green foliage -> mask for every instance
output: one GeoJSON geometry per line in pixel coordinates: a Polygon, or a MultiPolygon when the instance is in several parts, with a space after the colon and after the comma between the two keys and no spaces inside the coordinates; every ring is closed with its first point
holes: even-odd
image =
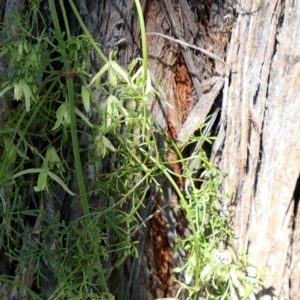
{"type": "MultiPolygon", "coordinates": [[[[133,231],[143,223],[139,215],[145,201],[150,185],[155,185],[158,191],[162,188],[157,180],[158,176],[163,176],[171,183],[180,200],[179,208],[184,211],[191,231],[190,236],[178,238],[176,248],[184,249],[187,254],[185,265],[173,270],[183,275],[184,280],[175,279],[181,286],[178,295],[186,289],[189,299],[196,299],[199,293],[209,299],[229,299],[233,290],[238,288],[241,298],[251,294],[256,282],[243,274],[248,261],[237,254],[228,254],[222,247],[231,236],[230,219],[222,214],[219,205],[220,200],[229,195],[221,195],[218,190],[224,176],[207,158],[202,148],[195,157],[184,158],[182,154],[185,146],[180,149],[159,127],[147,109],[147,98],[155,96],[161,97],[162,93],[148,69],[144,26],[140,4],[136,1],[142,30],[143,59],[135,59],[127,71],[116,62],[117,49],[112,50],[107,59],[87,31],[72,0],[69,3],[85,35],[75,37],[71,35],[63,1],[59,0],[65,31],[61,30],[54,1],[48,0],[54,25],[50,32],[46,27],[45,22],[39,11],[39,1],[30,1],[22,16],[14,15],[15,28],[12,33],[7,24],[3,24],[9,37],[1,43],[0,55],[6,59],[11,73],[1,81],[0,97],[6,102],[7,121],[0,130],[0,205],[1,229],[0,245],[10,262],[16,264],[15,277],[0,275],[0,281],[22,290],[24,296],[28,295],[33,299],[41,299],[30,288],[27,278],[39,288],[42,277],[41,264],[45,263],[53,272],[58,284],[50,299],[114,299],[107,285],[111,272],[121,266],[128,256],[138,256],[136,245],[131,238],[133,231]],[[50,219],[44,208],[49,201],[61,202],[57,190],[72,197],[82,209],[82,216],[67,225],[58,212],[50,219]],[[185,190],[181,191],[174,178],[178,176],[171,171],[165,156],[170,149],[176,153],[184,171],[181,176],[186,182],[185,190]],[[103,61],[103,66],[93,77],[89,74],[91,65],[88,54],[93,47],[103,61]],[[195,175],[190,163],[200,159],[203,172],[200,178],[195,175]],[[89,149],[81,149],[78,140],[79,132],[91,141],[89,149]],[[89,200],[90,195],[97,197],[107,206],[101,208],[93,207],[89,200]],[[101,108],[95,96],[97,89],[108,97],[101,108]],[[34,210],[27,205],[24,194],[29,194],[35,204],[34,210]],[[157,135],[164,138],[166,147],[161,150],[156,141],[157,135]],[[77,182],[79,191],[72,191],[69,186],[73,177],[77,182]],[[102,164],[110,163],[110,172],[102,172],[102,164]],[[102,266],[109,261],[114,263],[107,269],[102,266]],[[33,226],[27,223],[28,218],[35,220],[33,226]]],[[[191,137],[189,143],[212,142],[211,137],[191,137]]]]}

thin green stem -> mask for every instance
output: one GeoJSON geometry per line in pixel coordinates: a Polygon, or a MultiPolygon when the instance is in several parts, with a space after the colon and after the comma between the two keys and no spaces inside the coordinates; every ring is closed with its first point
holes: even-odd
{"type": "Polygon", "coordinates": [[[79,148],[77,128],[77,123],[75,110],[74,89],[74,84],[73,79],[66,78],[67,85],[68,97],[69,107],[70,119],[71,133],[75,166],[77,179],[81,202],[84,214],[87,218],[90,222],[89,212],[89,208],[83,173],[81,159],[80,160],[79,148]]]}
{"type": "MultiPolygon", "coordinates": [[[[137,182],[134,187],[129,190],[118,202],[118,203],[122,203],[125,199],[128,199],[130,195],[132,195],[137,188],[145,181],[149,178],[152,172],[151,171],[148,173],[137,182]]],[[[132,212],[133,215],[135,213],[137,209],[133,211],[132,212]]]]}
{"type": "MultiPolygon", "coordinates": [[[[193,239],[195,244],[196,252],[195,250],[196,258],[196,262],[199,262],[199,254],[200,254],[198,250],[198,241],[197,234],[191,211],[188,206],[188,204],[183,194],[178,186],[165,166],[161,165],[153,156],[148,156],[148,154],[144,149],[140,148],[141,153],[146,156],[158,167],[159,167],[170,183],[175,190],[177,194],[181,201],[182,205],[186,211],[187,217],[188,220],[192,230],[193,239]]],[[[196,278],[200,277],[199,276],[199,272],[197,268],[196,269],[196,278]]]]}
{"type": "Polygon", "coordinates": [[[13,135],[8,144],[6,153],[1,166],[0,176],[0,180],[5,177],[7,170],[7,163],[9,160],[9,156],[12,149],[13,142],[16,137],[16,135],[21,125],[24,120],[24,119],[27,114],[26,110],[24,110],[22,114],[20,119],[18,121],[15,132],[14,131],[13,135]]]}
{"type": "MultiPolygon", "coordinates": [[[[81,202],[84,214],[89,222],[90,221],[89,212],[89,208],[85,186],[83,173],[81,161],[79,152],[79,148],[77,128],[77,123],[75,110],[74,87],[74,83],[72,78],[66,78],[67,87],[67,91],[69,106],[71,132],[73,151],[75,163],[75,166],[81,202]]],[[[56,31],[61,35],[60,26],[58,22],[56,7],[53,0],[49,0],[49,4],[56,31]]],[[[66,72],[70,72],[71,68],[70,64],[68,63],[67,54],[65,50],[65,45],[58,45],[61,50],[62,56],[65,63],[64,67],[66,72]]],[[[62,10],[63,4],[60,0],[62,10]]],[[[63,19],[67,23],[67,19],[63,19]]],[[[65,23],[66,27],[69,26],[65,23]]]]}
{"type": "Polygon", "coordinates": [[[71,7],[82,29],[86,35],[91,44],[96,51],[100,57],[104,62],[108,62],[108,60],[96,43],[86,27],[77,9],[72,0],[68,0],[71,7]]]}
{"type": "Polygon", "coordinates": [[[143,75],[144,83],[148,82],[147,81],[147,73],[148,68],[147,63],[147,53],[146,34],[145,24],[144,20],[142,8],[140,3],[139,0],[135,0],[135,2],[138,14],[141,32],[142,49],[143,65],[143,75]]]}
{"type": "Polygon", "coordinates": [[[55,0],[49,0],[49,5],[50,9],[53,22],[54,27],[56,32],[61,33],[60,25],[59,22],[56,9],[55,4],[55,0]]]}
{"type": "Polygon", "coordinates": [[[63,1],[61,0],[59,0],[60,4],[63,17],[66,30],[67,38],[69,39],[71,37],[69,25],[66,13],[65,8],[63,4],[63,1]]]}
{"type": "MultiPolygon", "coordinates": [[[[75,104],[74,85],[73,78],[66,78],[67,90],[67,94],[69,106],[70,121],[72,142],[76,174],[80,196],[80,199],[85,219],[88,225],[92,222],[90,215],[89,208],[83,172],[82,165],[80,157],[77,127],[77,122],[75,110],[75,104]]],[[[59,44],[59,49],[60,47],[62,57],[64,61],[64,71],[68,73],[72,70],[68,58],[65,46],[64,44],[59,44]]],[[[54,26],[57,32],[57,33],[61,34],[60,27],[58,21],[56,9],[53,0],[49,0],[50,7],[52,16],[54,20],[54,26]]],[[[79,22],[83,28],[86,32],[92,44],[96,44],[95,43],[84,25],[72,0],[69,0],[71,6],[79,22]]],[[[104,274],[101,263],[99,260],[99,267],[101,270],[99,273],[102,288],[104,292],[109,292],[104,274]]],[[[66,26],[69,35],[70,35],[68,23],[66,15],[64,15],[65,26],[66,26]]],[[[60,1],[61,6],[63,11],[64,9],[62,1],[60,1]]],[[[101,50],[99,49],[100,53],[98,52],[99,55],[102,54],[101,50]]],[[[62,40],[58,42],[63,43],[62,40]]]]}

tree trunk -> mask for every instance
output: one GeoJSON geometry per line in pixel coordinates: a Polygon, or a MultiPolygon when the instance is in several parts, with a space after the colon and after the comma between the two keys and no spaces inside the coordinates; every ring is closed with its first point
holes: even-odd
{"type": "MultiPolygon", "coordinates": [[[[247,253],[251,262],[258,270],[248,268],[248,276],[261,278],[265,288],[256,290],[256,299],[298,299],[300,294],[299,276],[300,272],[299,258],[300,218],[298,207],[300,182],[300,143],[297,135],[300,130],[300,124],[297,120],[300,70],[300,57],[297,51],[300,47],[300,1],[270,0],[266,1],[204,0],[197,1],[177,0],[142,0],[146,25],[149,68],[164,92],[169,106],[155,98],[148,102],[148,107],[162,128],[179,144],[185,142],[193,133],[198,134],[199,125],[210,115],[215,116],[211,131],[219,137],[207,150],[212,160],[227,175],[222,187],[225,192],[233,191],[233,196],[222,210],[234,212],[233,225],[237,249],[247,253]]],[[[165,205],[178,202],[175,192],[164,181],[164,195],[158,194],[151,188],[145,208],[140,215],[145,221],[149,215],[154,214],[147,224],[147,228],[142,228],[133,236],[138,242],[139,258],[128,259],[121,269],[116,272],[109,283],[111,290],[117,290],[119,299],[154,299],[158,297],[175,297],[178,287],[172,280],[173,268],[182,264],[183,255],[174,252],[175,235],[184,230],[184,218],[180,212],[165,205]]],[[[115,0],[107,1],[76,0],[75,3],[89,31],[106,55],[118,44],[120,65],[127,66],[134,57],[140,56],[139,28],[134,1],[115,0]]],[[[21,0],[8,0],[0,2],[1,23],[11,14],[21,8],[21,0]]],[[[62,208],[75,200],[64,195],[62,204],[48,202],[49,220],[57,207],[62,208]]],[[[75,205],[67,211],[69,220],[73,220],[82,214],[81,208],[75,205]]],[[[97,72],[102,65],[98,57],[91,52],[93,73],[97,72]]],[[[92,196],[89,201],[100,207],[108,205],[108,200],[92,196]]],[[[76,19],[71,16],[72,34],[80,34],[76,19]]],[[[4,122],[6,115],[4,105],[0,100],[0,123],[4,122]]],[[[1,59],[0,70],[2,74],[9,74],[8,65],[1,59]]],[[[45,291],[56,286],[57,282],[52,281],[44,286],[45,291]]],[[[81,137],[82,147],[89,147],[88,141],[81,137]]],[[[179,174],[182,166],[176,164],[173,171],[179,174]]],[[[100,93],[98,102],[102,105],[106,98],[100,93]]],[[[47,15],[47,1],[43,2],[43,13],[47,15]]],[[[8,269],[0,267],[1,274],[8,269]]],[[[76,181],[69,185],[75,189],[76,181]]],[[[49,27],[53,22],[47,19],[49,27]]],[[[51,270],[44,270],[50,276],[51,270]]]]}
{"type": "Polygon", "coordinates": [[[297,135],[300,126],[296,116],[298,105],[296,99],[299,92],[299,65],[297,51],[299,44],[299,24],[300,26],[299,4],[291,1],[253,1],[253,3],[242,1],[236,5],[236,18],[227,52],[232,51],[231,76],[224,86],[222,110],[222,125],[225,136],[220,157],[220,168],[228,174],[225,185],[227,189],[237,186],[233,202],[235,209],[235,231],[238,248],[248,252],[252,262],[264,273],[265,289],[259,294],[265,299],[295,299],[300,296],[298,283],[299,269],[297,262],[299,253],[297,237],[299,229],[297,223],[299,192],[298,178],[299,174],[299,142],[297,135]]]}

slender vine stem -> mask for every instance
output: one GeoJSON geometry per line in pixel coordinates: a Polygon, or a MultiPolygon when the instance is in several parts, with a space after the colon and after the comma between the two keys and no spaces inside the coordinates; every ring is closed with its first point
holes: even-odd
{"type": "MultiPolygon", "coordinates": [[[[70,121],[72,142],[74,156],[75,166],[80,197],[81,202],[84,214],[89,221],[89,208],[86,191],[85,187],[84,178],[80,156],[79,152],[79,148],[77,128],[77,123],[75,109],[74,89],[74,85],[73,78],[66,78],[67,88],[67,94],[69,106],[70,121]]],[[[58,20],[56,8],[53,0],[49,0],[49,4],[55,28],[58,33],[61,34],[60,27],[58,20]]],[[[70,61],[68,60],[65,45],[59,45],[61,50],[62,57],[64,58],[64,64],[65,72],[67,73],[71,71],[70,61]]],[[[64,13],[65,28],[69,28],[67,19],[64,13]]],[[[63,4],[60,0],[61,8],[63,11],[63,4]]],[[[68,29],[68,35],[70,32],[68,29]]]]}
{"type": "MultiPolygon", "coordinates": [[[[244,261],[241,266],[233,261],[232,265],[212,260],[211,251],[218,251],[216,245],[232,236],[225,219],[216,207],[221,196],[218,191],[219,177],[217,170],[210,162],[203,150],[191,157],[183,155],[185,144],[181,147],[168,137],[147,110],[147,100],[150,91],[156,93],[157,86],[152,84],[147,66],[146,30],[140,0],[135,0],[140,24],[143,66],[133,75],[135,64],[129,67],[128,73],[117,64],[117,59],[113,55],[103,73],[113,71],[114,79],[102,85],[87,84],[91,64],[88,52],[95,50],[104,62],[108,60],[88,31],[72,0],[68,1],[85,35],[80,37],[72,36],[63,0],[48,0],[54,29],[48,37],[46,27],[38,41],[48,43],[48,47],[38,49],[49,56],[42,80],[32,89],[36,99],[30,112],[15,113],[13,123],[1,129],[0,133],[9,135],[9,141],[1,144],[0,150],[4,149],[0,175],[1,183],[25,175],[24,179],[15,180],[14,198],[7,193],[1,197],[0,202],[17,204],[22,202],[23,185],[17,186],[29,175],[44,172],[40,166],[26,170],[27,165],[40,164],[46,157],[58,173],[64,178],[68,167],[68,183],[70,173],[74,172],[83,211],[80,217],[69,224],[64,224],[59,216],[51,228],[59,246],[55,251],[59,251],[58,261],[51,261],[59,286],[49,299],[68,298],[87,298],[99,292],[95,299],[112,296],[107,285],[111,272],[102,269],[102,261],[110,258],[112,269],[117,270],[129,255],[138,255],[138,250],[131,238],[136,233],[137,216],[141,219],[140,209],[149,194],[149,186],[163,195],[165,178],[178,199],[178,205],[185,214],[191,235],[177,240],[175,249],[184,249],[187,253],[183,266],[176,266],[174,272],[184,273],[185,282],[174,279],[180,286],[174,299],[178,299],[182,290],[188,290],[188,299],[198,299],[201,286],[205,289],[206,296],[212,298],[218,294],[223,299],[231,299],[229,294],[236,286],[231,278],[247,265],[244,261]],[[79,117],[94,128],[92,134],[87,133],[93,144],[89,153],[85,152],[88,168],[84,169],[80,153],[79,140],[79,117]],[[82,92],[83,105],[92,99],[99,114],[99,122],[95,122],[76,108],[81,98],[77,95],[80,84],[88,90],[89,98],[82,92]],[[104,107],[100,107],[94,88],[118,98],[118,107],[110,105],[109,98],[104,107]],[[20,172],[4,177],[14,149],[19,149],[19,157],[14,164],[20,172]],[[95,197],[99,194],[101,209],[90,206],[87,190],[87,178],[91,179],[91,186],[95,197]],[[206,176],[195,176],[193,163],[196,158],[200,160],[206,176]],[[65,140],[71,138],[73,154],[64,153],[65,140]],[[102,159],[109,151],[110,168],[101,165],[102,159]],[[165,159],[169,149],[177,155],[176,160],[165,159]],[[183,172],[176,172],[169,164],[181,164],[183,172]],[[185,179],[185,190],[181,189],[175,178],[185,179]],[[45,121],[41,129],[34,123],[42,117],[45,121]],[[56,60],[64,64],[59,71],[53,66],[56,60]],[[56,159],[47,158],[49,148],[54,151],[56,159]],[[34,147],[37,138],[46,141],[34,147]],[[165,141],[163,148],[157,142],[158,138],[165,141]],[[73,40],[77,46],[74,52],[73,40]]],[[[18,268],[23,266],[23,259],[28,253],[14,249],[13,237],[5,224],[8,252],[8,256],[17,261],[18,268]]],[[[46,252],[40,256],[48,258],[50,251],[39,244],[33,243],[28,250],[36,266],[36,271],[40,268],[36,253],[46,252]]],[[[35,28],[29,24],[36,15],[28,15],[24,29],[24,39],[34,39],[35,28]]],[[[8,207],[8,213],[0,212],[8,221],[7,227],[13,228],[15,210],[19,215],[18,207],[8,207]]],[[[250,288],[244,275],[239,280],[242,286],[245,281],[245,300],[252,292],[253,284],[251,279],[250,288]]],[[[39,225],[41,241],[49,234],[48,223],[39,225]]],[[[45,209],[41,206],[39,214],[29,210],[30,214],[40,223],[40,213],[45,209]]],[[[194,137],[189,142],[202,145],[202,140],[194,137]]],[[[53,186],[45,183],[40,190],[52,190],[53,186]]],[[[25,228],[23,217],[17,218],[21,228],[25,228]]],[[[16,60],[18,68],[23,67],[21,60],[16,60]]],[[[44,56],[35,60],[41,65],[44,56]]],[[[156,212],[145,219],[143,223],[152,218],[156,212]]],[[[35,271],[36,281],[41,276],[35,271]]],[[[26,231],[21,239],[28,238],[26,231]]],[[[41,194],[41,204],[46,201],[41,194]]],[[[170,205],[166,203],[159,211],[170,205]]],[[[60,185],[68,189],[64,182],[60,185]]],[[[19,51],[14,54],[19,58],[19,51]]],[[[8,52],[12,49],[7,45],[8,52]]]]}
{"type": "Polygon", "coordinates": [[[63,1],[61,0],[59,0],[62,13],[63,17],[66,30],[67,38],[70,38],[71,36],[69,25],[67,17],[65,8],[63,4],[63,1]]]}
{"type": "Polygon", "coordinates": [[[67,85],[68,97],[69,107],[70,119],[71,129],[71,133],[73,149],[75,165],[77,179],[81,202],[84,214],[90,222],[89,211],[89,207],[83,174],[82,165],[79,152],[79,145],[78,140],[77,123],[75,110],[74,89],[74,84],[73,79],[66,78],[67,85]]]}
{"type": "Polygon", "coordinates": [[[57,13],[55,5],[55,0],[49,0],[49,5],[50,9],[53,22],[54,27],[56,32],[61,32],[60,26],[57,13]]]}
{"type": "Polygon", "coordinates": [[[103,61],[105,62],[109,61],[98,46],[94,39],[92,37],[85,25],[77,9],[72,0],[69,0],[69,3],[79,23],[81,27],[88,39],[90,43],[103,61]]]}
{"type": "Polygon", "coordinates": [[[143,76],[144,82],[146,85],[147,79],[148,68],[147,63],[147,53],[146,34],[145,24],[144,20],[142,8],[139,0],[135,0],[135,2],[138,14],[140,27],[141,31],[142,50],[143,64],[143,76]]]}
{"type": "MultiPolygon", "coordinates": [[[[84,215],[87,222],[87,226],[92,222],[89,210],[89,205],[87,197],[86,188],[80,155],[79,151],[79,147],[77,127],[77,121],[75,108],[74,82],[73,78],[66,78],[67,90],[67,94],[69,106],[70,121],[72,142],[75,166],[76,173],[78,186],[80,195],[80,199],[84,215]]],[[[82,28],[87,34],[90,39],[91,44],[96,44],[88,32],[78,13],[76,8],[71,0],[69,0],[70,4],[82,28]]],[[[104,292],[109,292],[103,270],[101,262],[99,257],[99,263],[98,267],[101,269],[99,273],[101,285],[104,292]]],[[[71,67],[68,59],[66,50],[65,45],[61,45],[62,56],[66,58],[64,62],[64,66],[66,73],[71,72],[71,67]]],[[[49,0],[50,4],[51,11],[53,14],[53,19],[55,20],[54,25],[57,31],[61,34],[60,27],[58,23],[57,14],[53,1],[49,0]]],[[[61,0],[60,2],[68,38],[72,37],[71,36],[67,18],[63,3],[61,0]]],[[[97,47],[99,51],[97,51],[100,56],[103,55],[100,49],[97,47]]]]}

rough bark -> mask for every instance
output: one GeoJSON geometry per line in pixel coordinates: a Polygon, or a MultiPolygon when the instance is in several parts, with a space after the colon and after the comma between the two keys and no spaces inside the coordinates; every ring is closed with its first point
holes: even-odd
{"type": "MultiPolygon", "coordinates": [[[[239,250],[247,252],[253,265],[257,266],[258,272],[249,268],[249,276],[261,275],[266,287],[256,291],[257,299],[298,299],[300,292],[299,278],[300,270],[299,258],[300,252],[299,243],[300,233],[298,204],[299,200],[300,142],[297,135],[300,130],[297,114],[300,108],[297,99],[299,93],[300,57],[297,52],[300,46],[300,2],[290,0],[248,1],[244,0],[208,1],[166,0],[162,1],[144,0],[143,4],[148,32],[161,34],[184,41],[218,56],[225,64],[198,50],[190,48],[159,35],[148,35],[149,67],[165,93],[165,100],[174,107],[169,107],[157,99],[152,99],[148,106],[162,128],[166,130],[175,141],[182,142],[197,131],[198,126],[209,114],[218,113],[213,129],[219,138],[211,147],[211,158],[227,176],[223,187],[224,191],[234,190],[234,195],[225,209],[234,211],[235,242],[239,250]]],[[[125,299],[154,299],[158,297],[175,296],[177,287],[172,282],[172,268],[181,263],[180,253],[173,253],[174,233],[185,230],[176,224],[184,226],[184,219],[178,210],[165,209],[150,220],[148,228],[139,230],[134,237],[139,241],[139,258],[128,260],[110,283],[111,288],[118,288],[119,294],[125,299]]],[[[118,0],[103,1],[77,0],[76,4],[89,30],[106,54],[121,39],[126,38],[119,46],[119,61],[125,66],[131,59],[139,54],[139,29],[133,1],[118,0]]],[[[152,213],[169,203],[178,201],[169,186],[165,185],[165,195],[158,195],[152,189],[141,217],[145,219],[152,213]]],[[[6,0],[0,3],[0,17],[4,20],[8,15],[17,10],[21,1],[6,0]]],[[[101,67],[101,61],[91,52],[94,73],[101,67]]],[[[74,219],[82,212],[76,207],[70,211],[69,219],[74,219]]],[[[6,118],[3,104],[0,100],[0,123],[6,118]]],[[[91,199],[100,206],[106,206],[107,199],[91,199]]],[[[0,60],[0,72],[8,72],[6,64],[0,60]]],[[[49,220],[56,206],[49,202],[49,220]]],[[[78,33],[78,27],[73,19],[73,33],[78,33]]],[[[173,171],[180,173],[181,169],[178,164],[173,171]]],[[[99,95],[99,103],[104,101],[103,95],[99,95]]],[[[64,196],[66,205],[72,201],[64,196]]],[[[82,146],[89,142],[82,139],[82,146]]],[[[44,1],[44,12],[48,4],[44,1]]]]}
{"type": "Polygon", "coordinates": [[[236,18],[231,37],[228,53],[238,45],[233,55],[230,78],[226,83],[223,94],[222,117],[225,137],[220,158],[220,168],[228,174],[225,185],[227,190],[236,186],[236,193],[233,201],[235,213],[234,226],[238,248],[249,253],[252,263],[257,266],[264,276],[266,290],[258,293],[263,299],[296,299],[294,295],[299,295],[298,285],[296,281],[298,244],[295,239],[299,234],[296,220],[298,196],[296,184],[299,176],[299,141],[297,137],[300,127],[297,117],[298,105],[296,100],[299,92],[299,67],[297,51],[299,44],[299,3],[291,1],[240,1],[236,6],[236,18]]]}

